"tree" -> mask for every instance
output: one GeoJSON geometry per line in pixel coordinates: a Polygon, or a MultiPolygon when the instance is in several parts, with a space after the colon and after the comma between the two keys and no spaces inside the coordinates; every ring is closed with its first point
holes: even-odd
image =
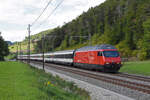
{"type": "Polygon", "coordinates": [[[8,45],[7,42],[4,41],[1,35],[0,36],[0,61],[3,61],[4,60],[4,56],[7,56],[9,53],[8,45]]]}
{"type": "MultiPolygon", "coordinates": [[[[124,57],[131,57],[135,56],[144,59],[150,58],[150,44],[149,46],[150,40],[150,21],[148,20],[150,17],[150,0],[106,0],[105,2],[100,5],[93,8],[90,8],[87,12],[83,12],[83,14],[78,17],[70,22],[67,23],[61,27],[58,27],[54,29],[47,34],[47,36],[50,35],[56,36],[58,37],[54,38],[45,39],[46,49],[47,53],[48,52],[52,51],[52,45],[55,51],[57,48],[61,48],[61,50],[68,49],[70,48],[75,49],[77,44],[78,45],[84,44],[88,45],[88,39],[86,38],[71,38],[71,36],[88,36],[89,32],[91,34],[93,43],[95,45],[103,44],[105,43],[114,45],[117,47],[124,57]]],[[[38,50],[41,50],[41,46],[42,40],[40,40],[37,44],[37,48],[34,49],[38,50]]]]}
{"type": "Polygon", "coordinates": [[[150,42],[150,19],[149,19],[143,23],[144,33],[144,34],[143,38],[139,41],[140,55],[140,59],[143,60],[150,58],[150,44],[149,46],[150,42]]]}

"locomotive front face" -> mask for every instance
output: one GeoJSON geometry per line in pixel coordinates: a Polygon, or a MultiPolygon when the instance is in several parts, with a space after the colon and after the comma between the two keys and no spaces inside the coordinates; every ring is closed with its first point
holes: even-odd
{"type": "Polygon", "coordinates": [[[110,71],[115,72],[119,70],[121,66],[121,61],[118,51],[115,49],[108,49],[106,50],[107,49],[99,51],[98,50],[99,62],[100,60],[100,65],[102,65],[105,71],[110,71]]]}
{"type": "Polygon", "coordinates": [[[105,58],[105,64],[120,64],[121,62],[120,57],[118,51],[103,51],[103,55],[105,58]]]}
{"type": "Polygon", "coordinates": [[[113,70],[116,71],[114,70],[119,70],[121,66],[121,61],[118,51],[103,51],[103,55],[105,59],[104,58],[105,65],[104,63],[105,69],[107,69],[113,71],[113,70]]]}

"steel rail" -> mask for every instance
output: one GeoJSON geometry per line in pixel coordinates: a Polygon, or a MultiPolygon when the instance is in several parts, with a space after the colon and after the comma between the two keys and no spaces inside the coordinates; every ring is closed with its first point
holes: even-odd
{"type": "MultiPolygon", "coordinates": [[[[83,76],[95,79],[109,83],[113,83],[112,84],[121,86],[135,90],[149,94],[150,94],[150,85],[146,85],[134,82],[132,82],[120,79],[110,77],[102,75],[95,74],[86,72],[85,71],[77,70],[79,71],[65,67],[64,66],[58,67],[58,65],[54,65],[46,63],[45,66],[46,64],[49,68],[50,67],[60,70],[69,72],[83,76]]],[[[42,65],[41,62],[34,62],[34,63],[42,65]]]]}
{"type": "Polygon", "coordinates": [[[150,82],[150,78],[142,76],[133,75],[124,73],[117,73],[119,74],[115,74],[115,76],[125,77],[133,79],[140,80],[146,82],[150,82]]]}

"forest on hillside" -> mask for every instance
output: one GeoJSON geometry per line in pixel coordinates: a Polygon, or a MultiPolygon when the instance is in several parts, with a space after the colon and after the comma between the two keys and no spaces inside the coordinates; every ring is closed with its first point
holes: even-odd
{"type": "MultiPolygon", "coordinates": [[[[117,47],[119,50],[122,57],[135,57],[141,60],[144,60],[150,58],[150,0],[106,0],[105,2],[96,7],[92,8],[90,8],[87,12],[83,12],[83,14],[78,17],[70,22],[65,24],[61,27],[58,27],[54,29],[47,34],[46,34],[44,39],[45,45],[45,52],[49,52],[55,50],[73,49],[78,48],[82,46],[89,45],[89,39],[82,36],[86,36],[88,37],[90,33],[91,35],[92,45],[104,44],[111,44],[117,47]],[[80,36],[78,37],[73,37],[75,36],[80,36]]],[[[41,39],[36,43],[35,47],[35,51],[39,53],[40,52],[42,51],[42,39],[41,39]]]]}

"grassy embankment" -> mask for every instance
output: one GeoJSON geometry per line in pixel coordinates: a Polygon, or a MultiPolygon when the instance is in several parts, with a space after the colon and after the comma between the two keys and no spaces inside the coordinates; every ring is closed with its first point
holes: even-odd
{"type": "Polygon", "coordinates": [[[58,77],[53,77],[52,75],[44,73],[42,70],[39,70],[34,68],[30,68],[28,65],[17,62],[0,62],[0,69],[1,67],[0,74],[0,100],[90,100],[90,98],[87,92],[81,89],[77,88],[73,83],[67,82],[57,76],[58,77]]]}
{"type": "Polygon", "coordinates": [[[150,61],[139,61],[135,62],[126,62],[120,70],[120,72],[124,72],[133,74],[137,74],[146,75],[150,76],[150,61]]]}

